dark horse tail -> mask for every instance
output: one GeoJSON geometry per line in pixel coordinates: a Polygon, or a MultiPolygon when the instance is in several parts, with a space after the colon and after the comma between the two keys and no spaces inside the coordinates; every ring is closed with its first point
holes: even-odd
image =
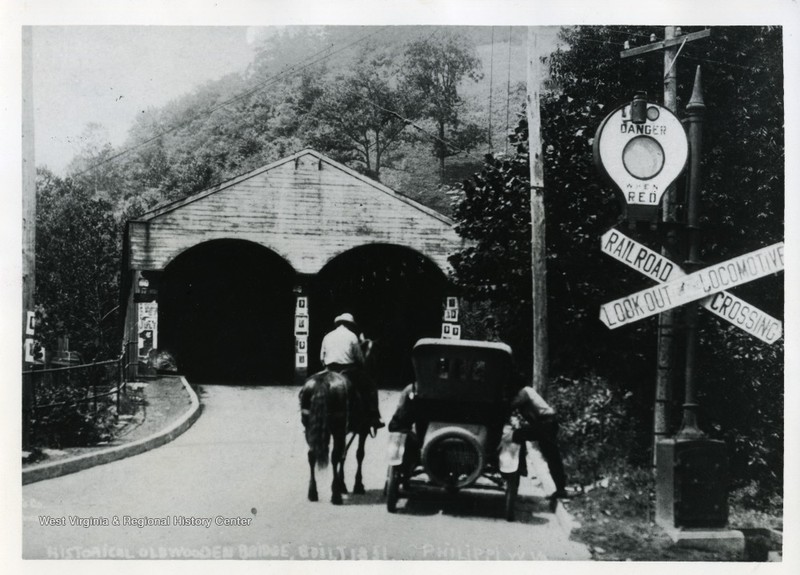
{"type": "Polygon", "coordinates": [[[317,465],[321,468],[325,468],[329,463],[329,453],[330,431],[328,419],[328,400],[330,385],[326,372],[315,377],[309,408],[309,417],[307,433],[308,444],[315,457],[317,465]]]}

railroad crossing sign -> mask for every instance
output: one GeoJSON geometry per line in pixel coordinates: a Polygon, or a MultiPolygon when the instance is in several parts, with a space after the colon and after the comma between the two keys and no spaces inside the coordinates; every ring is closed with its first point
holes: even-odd
{"type": "MultiPolygon", "coordinates": [[[[780,271],[784,269],[784,243],[780,242],[744,255],[716,264],[682,277],[678,277],[666,282],[608,303],[601,306],[600,318],[609,328],[613,329],[688,303],[710,296],[715,296],[726,289],[735,287],[780,271]]],[[[721,307],[722,303],[717,299],[717,304],[721,307]]],[[[758,326],[762,331],[765,326],[758,326]]]]}
{"type": "MultiPolygon", "coordinates": [[[[699,302],[702,307],[719,317],[768,344],[772,344],[782,336],[782,322],[727,291],[721,291],[711,296],[705,297],[699,302]]],[[[686,277],[686,272],[663,256],[630,238],[618,230],[610,229],[601,238],[601,251],[645,275],[663,284],[673,279],[686,277]]],[[[608,327],[617,327],[616,322],[601,312],[601,319],[608,327]]]]}
{"type": "Polygon", "coordinates": [[[668,109],[653,102],[646,101],[643,95],[637,94],[633,101],[618,107],[605,118],[597,130],[593,147],[595,162],[600,170],[617,186],[627,207],[628,217],[634,220],[656,220],[662,195],[683,170],[688,158],[688,140],[683,126],[675,114],[668,109]]]}

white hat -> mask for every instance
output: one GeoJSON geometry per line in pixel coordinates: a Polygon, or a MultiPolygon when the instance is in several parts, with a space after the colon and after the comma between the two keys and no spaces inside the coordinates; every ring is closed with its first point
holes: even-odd
{"type": "Polygon", "coordinates": [[[334,323],[337,324],[344,322],[350,323],[351,324],[356,325],[355,319],[352,314],[348,313],[343,313],[335,318],[334,323]]]}

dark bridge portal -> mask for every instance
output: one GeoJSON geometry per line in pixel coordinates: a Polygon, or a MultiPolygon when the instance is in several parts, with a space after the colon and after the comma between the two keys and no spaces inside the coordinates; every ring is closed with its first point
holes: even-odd
{"type": "Polygon", "coordinates": [[[420,337],[439,337],[441,332],[442,310],[447,284],[446,277],[437,265],[414,250],[396,245],[372,244],[352,249],[330,261],[313,280],[310,301],[311,331],[309,344],[310,350],[309,360],[312,371],[319,368],[319,351],[322,338],[332,327],[334,317],[343,311],[349,311],[354,314],[365,336],[376,341],[374,356],[378,387],[395,387],[405,385],[413,380],[411,349],[420,337]]]}
{"type": "Polygon", "coordinates": [[[191,381],[238,382],[263,383],[275,381],[291,382],[293,372],[293,325],[294,297],[292,291],[295,273],[284,260],[266,248],[242,240],[217,240],[198,245],[178,256],[165,270],[159,295],[161,334],[160,348],[169,350],[175,354],[179,368],[191,381]]]}
{"type": "Polygon", "coordinates": [[[383,367],[382,385],[407,382],[411,378],[410,349],[420,335],[441,335],[443,296],[455,296],[453,285],[444,294],[448,257],[465,247],[452,220],[313,150],[302,151],[179,200],[158,206],[127,225],[123,248],[123,296],[125,303],[125,341],[138,342],[138,368],[145,368],[153,347],[179,354],[181,369],[195,377],[298,383],[319,365],[319,345],[335,314],[347,307],[358,316],[368,336],[378,339],[379,362],[383,367]]]}

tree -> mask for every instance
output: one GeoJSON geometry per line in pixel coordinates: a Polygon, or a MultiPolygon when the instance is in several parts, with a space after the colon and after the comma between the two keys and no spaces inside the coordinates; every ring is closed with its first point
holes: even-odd
{"type": "Polygon", "coordinates": [[[501,339],[511,344],[516,354],[518,367],[530,371],[532,302],[530,201],[527,144],[521,137],[527,137],[527,130],[518,129],[513,139],[519,153],[507,159],[498,159],[490,155],[486,156],[484,170],[463,183],[463,197],[457,204],[454,215],[459,235],[473,243],[450,259],[458,281],[467,299],[475,302],[488,301],[501,339]]]}
{"type": "MultiPolygon", "coordinates": [[[[651,99],[660,99],[663,64],[657,57],[621,61],[618,55],[622,41],[664,33],[656,28],[578,28],[563,33],[569,49],[553,54],[550,73],[560,89],[552,93],[543,107],[546,172],[550,189],[547,238],[557,251],[548,271],[551,291],[570,293],[571,304],[553,304],[549,310],[556,349],[568,349],[587,366],[596,365],[642,397],[639,418],[649,424],[649,383],[653,378],[654,321],[609,332],[597,322],[586,322],[582,317],[594,318],[599,304],[645,286],[640,279],[599,253],[598,235],[613,224],[618,210],[609,185],[595,177],[589,151],[595,128],[612,107],[632,97],[634,90],[646,89],[651,99]],[[572,342],[579,342],[598,355],[594,360],[572,342]],[[608,280],[622,274],[623,282],[608,280]]],[[[783,80],[781,30],[777,28],[719,27],[705,41],[693,43],[679,62],[678,113],[681,117],[691,92],[695,64],[702,64],[706,114],[701,189],[702,258],[709,263],[742,254],[783,239],[783,80]]],[[[704,312],[699,316],[701,344],[696,368],[702,411],[700,421],[705,431],[729,441],[736,480],[759,479],[766,493],[781,489],[783,438],[781,432],[783,397],[783,340],[769,346],[704,312]],[[754,415],[742,416],[743,409],[754,415]]],[[[741,297],[780,319],[783,314],[783,276],[779,275],[734,290],[741,297]]],[[[659,247],[659,234],[647,234],[638,238],[653,247],[659,247]]],[[[675,389],[677,419],[683,389],[675,389]]]]}
{"type": "Polygon", "coordinates": [[[106,199],[95,197],[93,191],[69,178],[62,180],[43,168],[37,171],[37,235],[36,254],[37,268],[35,300],[44,313],[36,335],[47,349],[55,350],[57,337],[68,336],[73,350],[79,351],[87,361],[109,359],[117,356],[120,351],[117,329],[117,320],[119,297],[120,226],[113,214],[113,207],[106,199]]]}
{"type": "Polygon", "coordinates": [[[313,105],[310,115],[316,127],[310,138],[311,145],[347,163],[355,163],[370,177],[379,180],[381,168],[390,152],[400,144],[406,134],[407,123],[415,115],[407,94],[392,84],[398,71],[390,52],[377,50],[373,44],[368,44],[361,51],[361,55],[352,71],[339,75],[324,84],[320,95],[313,105]]]}
{"type": "Polygon", "coordinates": [[[123,159],[123,169],[130,184],[127,195],[139,195],[148,190],[159,190],[165,181],[169,180],[172,170],[167,143],[167,136],[158,136],[166,131],[159,110],[152,108],[139,113],[129,131],[125,147],[140,147],[131,154],[123,159]]]}
{"type": "Polygon", "coordinates": [[[105,127],[98,123],[92,122],[87,124],[80,137],[81,145],[80,151],[73,159],[67,168],[67,173],[71,175],[96,196],[103,196],[110,200],[115,201],[121,195],[125,177],[124,172],[119,162],[113,161],[117,152],[109,141],[108,133],[105,127]]]}
{"type": "Polygon", "coordinates": [[[364,34],[358,27],[338,26],[334,27],[320,26],[288,26],[270,30],[256,45],[256,54],[247,74],[248,79],[259,82],[278,76],[288,77],[293,73],[310,64],[319,63],[324,66],[333,48],[345,42],[351,42],[354,35],[364,34]]]}
{"type": "Polygon", "coordinates": [[[480,62],[472,47],[468,45],[463,37],[448,33],[413,41],[405,49],[404,83],[414,96],[422,113],[433,120],[436,128],[436,139],[433,145],[433,154],[439,160],[440,178],[444,183],[445,159],[452,155],[471,148],[485,138],[484,130],[472,124],[463,125],[461,121],[464,102],[458,92],[459,84],[467,78],[476,82],[481,79],[480,62]]]}
{"type": "MultiPolygon", "coordinates": [[[[596,128],[613,107],[632,98],[634,91],[645,89],[653,100],[660,94],[664,66],[659,58],[620,60],[623,40],[664,33],[657,28],[577,27],[562,31],[563,48],[549,58],[551,89],[542,100],[542,123],[546,184],[549,347],[553,377],[575,378],[597,374],[622,393],[632,392],[631,414],[644,440],[649,438],[655,364],[655,319],[646,320],[610,332],[597,318],[600,304],[646,287],[651,283],[600,252],[599,235],[618,223],[620,208],[610,185],[599,177],[592,160],[592,144],[596,128]]],[[[742,254],[783,239],[783,83],[781,30],[773,28],[713,28],[711,38],[684,49],[683,71],[689,58],[714,63],[704,67],[704,89],[707,113],[702,174],[703,258],[710,263],[742,254]]],[[[709,434],[728,440],[736,485],[757,480],[765,494],[780,493],[782,483],[783,341],[768,346],[704,312],[700,317],[701,341],[697,371],[702,410],[700,424],[709,434]]],[[[483,172],[464,185],[464,198],[456,213],[462,235],[476,242],[452,261],[458,278],[469,295],[482,298],[518,325],[514,345],[529,346],[529,258],[516,243],[531,225],[523,196],[528,195],[527,130],[523,120],[517,130],[515,155],[504,160],[488,158],[483,172]]],[[[783,277],[778,275],[733,291],[777,318],[783,317],[783,277]]],[[[679,117],[690,94],[694,74],[682,73],[678,90],[679,117]]],[[[657,249],[661,242],[660,232],[636,231],[638,241],[657,249]]],[[[681,404],[681,388],[675,391],[676,405],[681,404]]]]}
{"type": "MultiPolygon", "coordinates": [[[[408,120],[416,121],[429,135],[437,131],[430,113],[421,108],[430,99],[402,79],[405,68],[396,65],[410,35],[418,36],[421,30],[396,27],[374,40],[387,27],[290,27],[272,32],[257,41],[254,62],[244,73],[234,73],[201,86],[161,108],[140,111],[123,146],[112,148],[101,125],[90,126],[83,138],[85,145],[68,173],[116,204],[115,213],[137,214],[157,203],[176,200],[311,146],[373,177],[384,178],[394,188],[441,210],[447,201],[439,186],[457,181],[481,162],[475,153],[451,162],[444,180],[435,160],[424,155],[416,131],[408,129],[408,120]]],[[[481,34],[467,33],[455,39],[440,31],[445,39],[433,44],[442,47],[440,67],[448,74],[464,60],[470,70],[445,77],[453,83],[441,87],[450,113],[443,128],[449,147],[439,144],[442,158],[473,147],[486,136],[470,119],[482,113],[479,107],[463,99],[466,78],[480,79],[473,45],[481,42],[481,34]]]]}

